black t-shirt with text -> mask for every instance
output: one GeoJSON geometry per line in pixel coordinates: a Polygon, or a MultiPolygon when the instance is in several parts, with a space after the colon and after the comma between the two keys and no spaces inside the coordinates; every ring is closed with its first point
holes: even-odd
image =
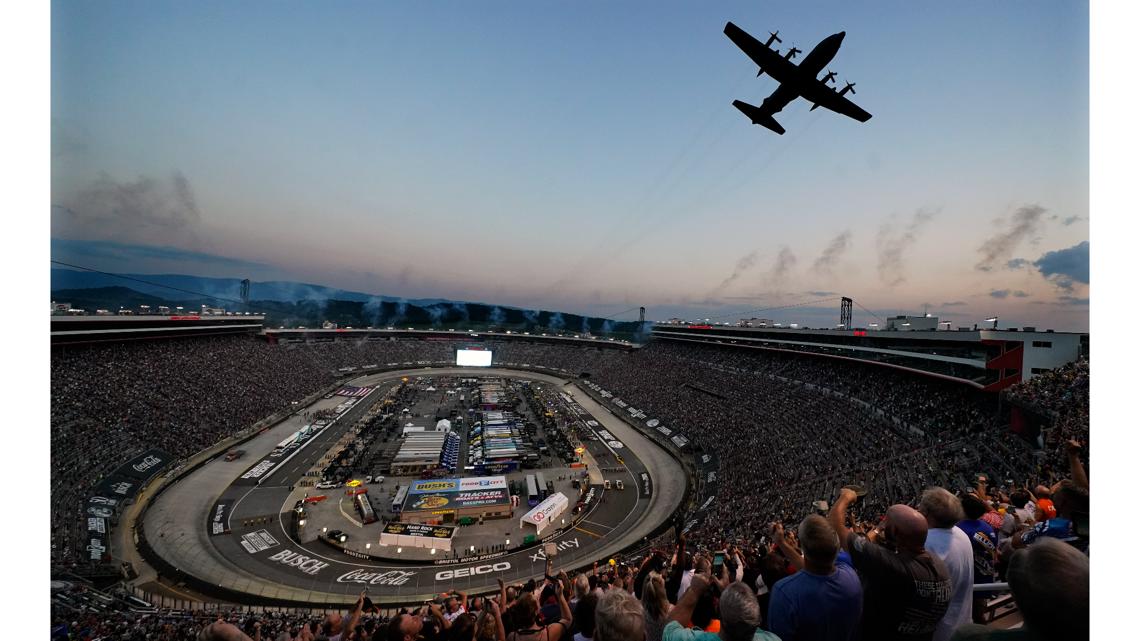
{"type": "Polygon", "coordinates": [[[947,568],[939,558],[926,552],[919,554],[897,553],[851,532],[848,542],[853,564],[862,579],[864,590],[862,637],[865,641],[882,641],[886,639],[897,639],[909,641],[930,641],[937,625],[947,610],[952,594],[952,585],[947,568]]]}

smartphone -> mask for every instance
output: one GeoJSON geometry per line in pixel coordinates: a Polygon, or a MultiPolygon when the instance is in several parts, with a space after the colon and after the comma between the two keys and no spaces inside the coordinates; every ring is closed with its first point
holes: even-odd
{"type": "Polygon", "coordinates": [[[712,568],[713,576],[717,578],[720,574],[724,563],[725,553],[724,551],[719,551],[714,554],[712,568]]]}

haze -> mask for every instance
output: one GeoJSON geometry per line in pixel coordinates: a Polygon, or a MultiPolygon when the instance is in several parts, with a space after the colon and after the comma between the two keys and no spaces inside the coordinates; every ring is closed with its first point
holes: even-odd
{"type": "MultiPolygon", "coordinates": [[[[575,3],[549,7],[528,3],[373,3],[88,1],[52,3],[52,258],[108,271],[296,280],[391,296],[447,298],[606,316],[645,304],[650,318],[775,316],[760,310],[846,295],[878,314],[925,311],[964,326],[998,314],[1004,323],[1082,331],[1088,329],[1088,6],[1080,2],[812,3],[810,11],[795,3],[575,3]],[[764,41],[770,29],[805,52],[832,32],[848,33],[830,68],[857,85],[853,100],[875,116],[864,125],[797,100],[780,114],[784,137],[752,125],[730,105],[737,98],[757,105],[776,87],[721,32],[729,19],[764,41]]],[[[800,308],[804,323],[839,315],[828,303],[800,308]]]]}

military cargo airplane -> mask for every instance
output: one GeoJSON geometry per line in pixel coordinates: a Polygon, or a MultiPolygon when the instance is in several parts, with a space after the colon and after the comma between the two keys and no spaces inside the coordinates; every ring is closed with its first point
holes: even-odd
{"type": "Polygon", "coordinates": [[[870,114],[843,96],[849,92],[854,95],[854,83],[847,82],[843,89],[833,88],[827,84],[834,80],[835,73],[829,72],[822,81],[817,76],[826,68],[840,48],[845,32],[840,32],[824,39],[797,65],[791,61],[800,50],[793,48],[784,56],[771,47],[772,41],[781,42],[773,32],[766,45],[760,42],[729,21],[724,30],[725,34],[760,67],[758,75],[767,73],[781,85],[757,107],[739,100],[732,104],[752,121],[782,135],[786,130],[772,117],[799,96],[813,103],[811,111],[821,106],[864,123],[871,118],[870,114]]]}

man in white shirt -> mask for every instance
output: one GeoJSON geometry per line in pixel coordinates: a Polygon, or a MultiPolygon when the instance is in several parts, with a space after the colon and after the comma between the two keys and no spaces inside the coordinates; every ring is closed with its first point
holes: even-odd
{"type": "Polygon", "coordinates": [[[925,548],[930,554],[938,556],[944,563],[950,576],[952,591],[949,607],[935,630],[933,641],[948,641],[956,628],[972,621],[973,569],[973,550],[968,535],[955,525],[964,518],[964,511],[959,499],[943,488],[930,488],[923,493],[917,510],[926,518],[928,529],[925,548]]]}
{"type": "Polygon", "coordinates": [[[703,554],[699,553],[694,556],[693,567],[685,570],[681,578],[680,587],[677,594],[678,603],[691,585],[692,578],[695,573],[711,574],[711,561],[703,554]]]}
{"type": "Polygon", "coordinates": [[[452,591],[446,602],[446,612],[442,615],[449,623],[454,622],[454,620],[467,611],[467,597],[466,593],[452,591]],[[456,599],[457,595],[460,599],[456,599]]]}

